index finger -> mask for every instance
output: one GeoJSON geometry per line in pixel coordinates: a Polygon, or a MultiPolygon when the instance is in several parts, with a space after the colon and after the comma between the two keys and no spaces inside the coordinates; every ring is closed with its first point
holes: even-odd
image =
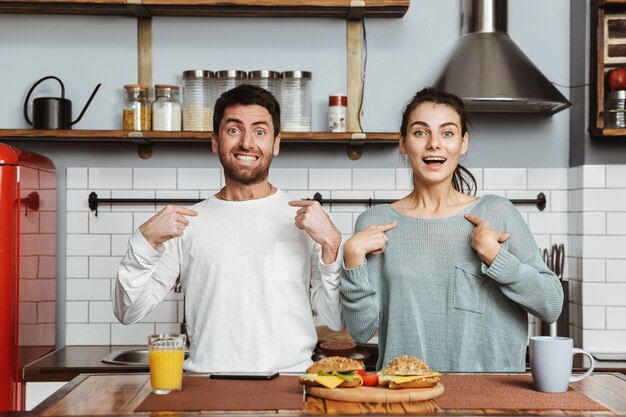
{"type": "Polygon", "coordinates": [[[465,218],[477,226],[482,225],[480,224],[488,223],[487,221],[480,218],[476,216],[469,214],[465,214],[465,218]]]}
{"type": "Polygon", "coordinates": [[[392,221],[387,223],[375,225],[373,227],[384,232],[385,231],[387,231],[393,228],[397,225],[397,222],[396,221],[392,221]]]}
{"type": "Polygon", "coordinates": [[[314,200],[295,200],[287,202],[289,205],[295,207],[305,207],[310,206],[316,203],[318,201],[314,200]]]}
{"type": "Polygon", "coordinates": [[[194,217],[198,215],[198,212],[184,207],[175,206],[175,212],[186,216],[190,216],[194,217]]]}

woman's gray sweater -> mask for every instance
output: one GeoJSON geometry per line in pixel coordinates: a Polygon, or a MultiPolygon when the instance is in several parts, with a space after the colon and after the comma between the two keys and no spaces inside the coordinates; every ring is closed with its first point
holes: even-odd
{"type": "Polygon", "coordinates": [[[341,275],[342,307],[348,329],[357,342],[364,343],[379,333],[378,370],[399,354],[411,354],[423,359],[435,371],[524,371],[528,328],[528,312],[546,322],[555,322],[562,309],[563,293],[559,280],[544,263],[532,234],[521,215],[508,199],[487,194],[466,209],[451,217],[430,219],[414,218],[402,214],[388,205],[376,206],[362,213],[357,220],[356,232],[371,225],[397,221],[397,226],[385,233],[389,239],[383,254],[368,255],[365,263],[354,269],[344,269],[341,275]],[[470,213],[489,222],[493,229],[510,234],[491,266],[487,267],[471,247],[471,233],[475,226],[463,216],[470,213]]]}

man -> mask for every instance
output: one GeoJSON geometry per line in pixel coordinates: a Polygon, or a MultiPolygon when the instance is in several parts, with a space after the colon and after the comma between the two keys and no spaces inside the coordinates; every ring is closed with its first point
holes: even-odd
{"type": "Polygon", "coordinates": [[[275,98],[264,89],[249,85],[242,85],[223,94],[215,104],[212,150],[218,155],[224,171],[225,185],[218,193],[195,205],[191,209],[169,205],[141,226],[130,239],[128,251],[119,268],[114,297],[115,316],[124,324],[137,322],[153,309],[173,286],[178,276],[186,299],[185,310],[190,346],[190,356],[185,365],[187,370],[197,372],[230,371],[302,371],[309,366],[316,339],[312,310],[334,331],[343,328],[340,310],[339,283],[341,235],[319,203],[310,201],[289,201],[288,195],[267,182],[271,159],[279,153],[280,137],[280,108],[275,98]]]}

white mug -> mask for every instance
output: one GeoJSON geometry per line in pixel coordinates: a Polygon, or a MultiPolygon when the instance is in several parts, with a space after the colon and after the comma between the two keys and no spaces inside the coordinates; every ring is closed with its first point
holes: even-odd
{"type": "Polygon", "coordinates": [[[592,355],[584,350],[573,347],[573,342],[572,338],[545,336],[535,336],[530,338],[530,363],[533,380],[535,387],[538,391],[552,393],[558,393],[565,392],[568,388],[569,383],[579,381],[590,375],[594,368],[594,361],[592,355]],[[591,366],[584,374],[576,376],[572,375],[573,358],[574,354],[584,354],[589,358],[591,366]]]}

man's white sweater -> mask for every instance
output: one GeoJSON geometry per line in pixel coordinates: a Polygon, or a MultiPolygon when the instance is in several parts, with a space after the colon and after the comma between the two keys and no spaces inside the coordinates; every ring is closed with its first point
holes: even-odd
{"type": "Polygon", "coordinates": [[[336,331],[342,328],[339,288],[340,256],[332,265],[323,265],[319,245],[293,224],[297,209],[288,205],[289,196],[279,189],[275,194],[262,199],[231,202],[220,200],[213,196],[190,208],[198,212],[198,217],[187,217],[190,223],[182,237],[170,240],[154,249],[137,230],[130,240],[127,254],[120,263],[114,295],[114,311],[117,318],[124,324],[136,323],[157,306],[174,285],[179,274],[185,297],[185,312],[190,343],[190,356],[185,365],[186,369],[193,372],[278,370],[283,371],[304,371],[311,363],[311,355],[317,339],[312,311],[316,312],[323,323],[336,331]]]}

